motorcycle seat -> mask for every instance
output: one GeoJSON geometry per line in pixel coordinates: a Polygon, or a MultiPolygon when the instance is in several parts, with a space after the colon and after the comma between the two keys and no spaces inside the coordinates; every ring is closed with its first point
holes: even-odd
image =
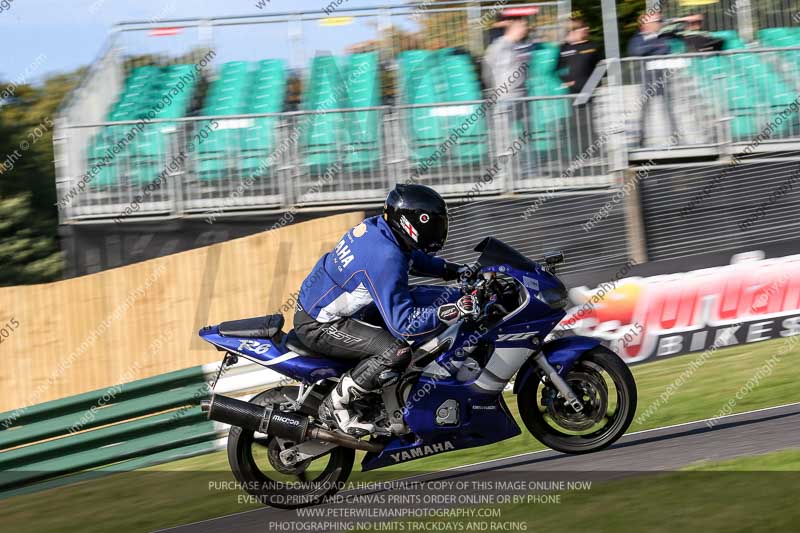
{"type": "Polygon", "coordinates": [[[270,338],[276,335],[280,331],[284,324],[284,317],[280,314],[275,314],[252,318],[223,322],[219,324],[219,333],[224,336],[232,337],[255,338],[270,338]]]}
{"type": "Polygon", "coordinates": [[[300,340],[296,334],[294,330],[290,330],[286,337],[286,347],[292,351],[302,356],[311,357],[319,357],[320,355],[314,352],[309,348],[304,345],[300,340]]]}

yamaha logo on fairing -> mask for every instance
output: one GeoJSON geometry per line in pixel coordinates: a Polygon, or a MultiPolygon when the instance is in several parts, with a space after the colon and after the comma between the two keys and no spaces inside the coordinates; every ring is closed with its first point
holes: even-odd
{"type": "Polygon", "coordinates": [[[300,425],[300,421],[295,419],[284,416],[277,414],[273,414],[272,419],[280,423],[291,425],[296,427],[300,425]]]}
{"type": "Polygon", "coordinates": [[[389,456],[397,463],[409,460],[455,449],[454,445],[449,441],[444,441],[446,442],[422,446],[392,454],[389,456]]]}

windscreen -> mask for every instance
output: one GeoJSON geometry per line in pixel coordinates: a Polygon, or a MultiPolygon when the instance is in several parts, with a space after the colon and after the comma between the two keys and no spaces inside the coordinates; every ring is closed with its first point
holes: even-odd
{"type": "Polygon", "coordinates": [[[530,272],[536,271],[537,267],[536,263],[527,258],[512,247],[493,237],[487,237],[476,246],[475,251],[480,252],[480,255],[477,261],[481,267],[503,265],[507,265],[519,270],[530,272]]]}

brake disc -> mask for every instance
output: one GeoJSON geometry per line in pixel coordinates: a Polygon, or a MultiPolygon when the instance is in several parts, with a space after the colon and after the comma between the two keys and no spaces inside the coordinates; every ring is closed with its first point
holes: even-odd
{"type": "Polygon", "coordinates": [[[563,397],[553,395],[543,403],[550,417],[561,427],[570,431],[585,431],[602,421],[606,414],[608,405],[608,389],[603,378],[592,369],[587,369],[569,371],[565,379],[583,405],[582,411],[576,412],[566,401],[563,397]]]}

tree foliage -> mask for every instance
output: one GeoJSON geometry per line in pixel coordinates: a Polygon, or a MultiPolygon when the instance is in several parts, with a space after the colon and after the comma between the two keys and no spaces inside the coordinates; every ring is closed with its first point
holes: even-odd
{"type": "Polygon", "coordinates": [[[62,270],[62,255],[59,249],[56,235],[49,221],[38,218],[31,204],[30,195],[26,193],[7,198],[0,197],[0,271],[0,285],[14,285],[36,283],[58,279],[62,270]]]}
{"type": "Polygon", "coordinates": [[[56,207],[55,176],[52,135],[54,119],[58,106],[75,85],[81,74],[81,70],[72,73],[50,76],[39,85],[25,84],[17,86],[0,80],[0,87],[13,95],[0,104],[0,286],[51,281],[59,278],[62,270],[62,257],[57,239],[58,215],[56,207]]]}

